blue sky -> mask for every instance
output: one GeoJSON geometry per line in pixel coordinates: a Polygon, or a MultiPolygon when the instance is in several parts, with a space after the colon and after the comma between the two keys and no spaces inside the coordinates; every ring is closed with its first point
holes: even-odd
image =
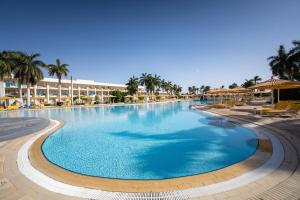
{"type": "Polygon", "coordinates": [[[142,0],[130,1],[101,0],[61,1],[1,1],[0,24],[0,50],[21,50],[29,53],[37,52],[42,55],[41,59],[50,64],[57,58],[70,65],[71,75],[78,79],[90,79],[103,82],[125,83],[131,75],[139,76],[142,72],[156,73],[166,79],[182,85],[184,89],[192,85],[200,86],[204,84],[218,87],[236,82],[240,84],[244,79],[259,75],[265,79],[271,76],[268,63],[266,58],[274,54],[281,43],[290,48],[292,40],[300,39],[299,12],[300,0],[247,0],[243,1],[199,0],[179,1],[175,0],[153,1],[142,0]]]}

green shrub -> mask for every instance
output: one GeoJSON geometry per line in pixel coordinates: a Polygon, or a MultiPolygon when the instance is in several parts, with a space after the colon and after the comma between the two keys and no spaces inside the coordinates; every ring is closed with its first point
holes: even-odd
{"type": "Polygon", "coordinates": [[[125,92],[122,92],[118,90],[114,91],[112,91],[112,95],[116,97],[111,98],[113,99],[111,100],[116,103],[120,102],[124,102],[125,98],[123,98],[127,95],[126,94],[125,92]]]}
{"type": "Polygon", "coordinates": [[[100,97],[101,96],[97,95],[95,97],[95,103],[100,103],[100,97]]]}

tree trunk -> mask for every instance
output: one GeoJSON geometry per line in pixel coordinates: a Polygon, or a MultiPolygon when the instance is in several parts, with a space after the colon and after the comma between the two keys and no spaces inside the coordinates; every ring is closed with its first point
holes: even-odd
{"type": "Polygon", "coordinates": [[[19,94],[20,102],[20,106],[23,106],[23,99],[22,88],[22,84],[18,83],[19,94]]]}
{"type": "Polygon", "coordinates": [[[59,86],[58,98],[58,102],[61,102],[61,84],[59,84],[58,88],[59,86]]]}
{"type": "Polygon", "coordinates": [[[30,101],[30,84],[27,84],[27,108],[29,108],[31,104],[30,101]]]}
{"type": "Polygon", "coordinates": [[[288,74],[290,82],[291,81],[293,81],[293,78],[291,70],[288,74]]]}

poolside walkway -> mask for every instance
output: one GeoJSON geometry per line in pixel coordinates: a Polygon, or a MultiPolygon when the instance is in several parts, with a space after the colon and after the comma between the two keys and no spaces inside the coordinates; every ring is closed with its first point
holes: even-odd
{"type": "MultiPolygon", "coordinates": [[[[238,110],[220,109],[210,109],[206,111],[217,113],[229,117],[239,119],[240,122],[245,123],[253,122],[272,130],[283,144],[285,152],[285,159],[281,166],[270,175],[246,186],[225,192],[210,196],[198,198],[195,199],[207,200],[228,199],[246,199],[261,200],[276,199],[280,200],[287,199],[287,200],[300,199],[300,168],[299,164],[300,146],[300,119],[278,118],[266,118],[251,114],[245,107],[245,109],[239,108],[238,110]]],[[[14,133],[21,131],[24,136],[0,142],[0,199],[36,200],[37,199],[48,200],[59,199],[57,200],[80,199],[54,193],[44,189],[25,178],[19,171],[16,163],[17,153],[22,144],[34,135],[40,133],[34,130],[35,134],[25,135],[33,131],[29,128],[26,134],[23,126],[19,126],[19,129],[14,129],[14,133]]],[[[40,129],[47,126],[45,122],[44,126],[40,125],[40,129]]],[[[0,132],[2,135],[1,122],[0,124],[0,132]]],[[[38,119],[35,123],[39,124],[38,119]]],[[[8,120],[5,122],[11,124],[8,120]]]]}
{"type": "Polygon", "coordinates": [[[49,125],[49,120],[40,118],[2,118],[0,121],[0,135],[3,136],[3,141],[0,141],[0,199],[7,200],[65,200],[77,199],[79,198],[70,197],[54,193],[44,189],[30,181],[19,172],[18,167],[16,163],[17,157],[17,153],[23,143],[36,134],[41,130],[49,125]],[[8,128],[13,124],[17,125],[12,128],[8,128]],[[34,132],[35,134],[30,134],[34,132]],[[10,139],[15,138],[17,139],[10,139]]]}
{"type": "Polygon", "coordinates": [[[273,131],[283,144],[285,152],[285,159],[281,166],[270,175],[248,185],[247,186],[203,198],[196,198],[202,200],[233,199],[270,200],[300,200],[300,167],[299,163],[300,153],[300,118],[295,118],[263,117],[258,115],[254,115],[249,107],[243,107],[231,110],[227,109],[218,109],[212,108],[205,110],[207,111],[219,114],[226,117],[242,120],[245,123],[251,122],[265,127],[273,131]]]}
{"type": "Polygon", "coordinates": [[[11,139],[17,138],[21,136],[33,133],[38,131],[48,126],[49,124],[49,119],[28,117],[29,118],[0,118],[0,142],[11,139]]]}

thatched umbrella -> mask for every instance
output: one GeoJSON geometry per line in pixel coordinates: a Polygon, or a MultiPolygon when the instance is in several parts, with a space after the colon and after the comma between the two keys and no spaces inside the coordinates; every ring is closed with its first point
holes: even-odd
{"type": "Polygon", "coordinates": [[[37,97],[33,97],[33,99],[37,100],[41,100],[47,98],[43,96],[35,96],[37,97]]]}
{"type": "Polygon", "coordinates": [[[272,104],[274,103],[273,92],[274,94],[274,89],[277,89],[278,95],[277,94],[278,100],[279,102],[280,100],[280,89],[289,89],[300,88],[300,81],[293,81],[278,79],[272,78],[268,80],[260,83],[254,86],[249,87],[248,89],[254,90],[257,89],[261,90],[270,89],[272,90],[272,104]]]}
{"type": "Polygon", "coordinates": [[[124,98],[131,98],[135,97],[131,95],[128,95],[124,96],[124,98]]]}
{"type": "Polygon", "coordinates": [[[231,90],[230,88],[229,93],[235,93],[233,94],[242,93],[247,93],[251,92],[251,90],[243,87],[237,87],[232,89],[231,90]]]}
{"type": "Polygon", "coordinates": [[[207,94],[212,95],[214,98],[214,102],[215,100],[216,95],[218,95],[222,96],[222,100],[223,100],[223,96],[230,93],[230,89],[220,88],[222,89],[213,89],[208,91],[207,94]]]}
{"type": "Polygon", "coordinates": [[[6,96],[2,96],[1,98],[0,96],[0,100],[7,100],[12,99],[10,97],[6,96]]]}
{"type": "Polygon", "coordinates": [[[92,98],[91,96],[83,95],[81,96],[80,97],[80,98],[86,100],[92,98]]]}
{"type": "Polygon", "coordinates": [[[130,100],[134,98],[134,96],[132,95],[127,95],[123,97],[127,100],[130,100]]]}

